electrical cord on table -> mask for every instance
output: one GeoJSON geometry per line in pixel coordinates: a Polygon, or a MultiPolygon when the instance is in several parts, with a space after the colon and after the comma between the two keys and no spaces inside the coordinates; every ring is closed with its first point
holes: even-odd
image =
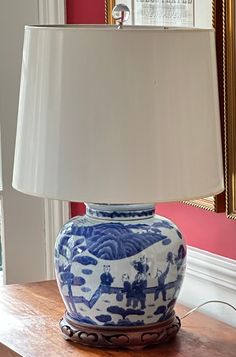
{"type": "Polygon", "coordinates": [[[236,307],[232,305],[229,303],[219,300],[211,300],[207,301],[203,303],[192,309],[185,314],[181,317],[180,316],[180,320],[182,320],[193,313],[194,312],[201,308],[203,306],[210,303],[220,303],[226,305],[230,307],[236,311],[236,307]]]}

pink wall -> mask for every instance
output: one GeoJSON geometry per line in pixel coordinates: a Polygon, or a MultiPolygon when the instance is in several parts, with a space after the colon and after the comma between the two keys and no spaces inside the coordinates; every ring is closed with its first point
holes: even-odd
{"type": "MultiPolygon", "coordinates": [[[[183,204],[179,203],[172,203],[164,204],[157,204],[157,213],[167,217],[174,221],[179,227],[186,239],[188,245],[195,247],[236,260],[236,221],[227,219],[224,213],[213,213],[183,204]]],[[[67,0],[67,23],[104,23],[104,0],[95,0],[91,1],[87,0],[67,0]]],[[[84,213],[84,205],[80,203],[72,203],[71,208],[72,216],[84,213]]]]}
{"type": "Polygon", "coordinates": [[[104,9],[105,0],[68,0],[66,1],[67,7],[67,23],[72,24],[102,24],[105,22],[105,18],[104,9]]]}
{"type": "Polygon", "coordinates": [[[236,259],[236,221],[227,219],[225,213],[216,213],[189,206],[181,203],[164,203],[158,204],[156,210],[158,214],[168,217],[176,223],[185,237],[188,245],[202,249],[220,255],[233,259],[236,259]]]}

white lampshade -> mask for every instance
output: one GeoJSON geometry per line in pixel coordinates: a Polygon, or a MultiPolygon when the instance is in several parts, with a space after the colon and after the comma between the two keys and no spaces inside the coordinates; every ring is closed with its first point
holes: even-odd
{"type": "Polygon", "coordinates": [[[223,174],[214,30],[144,28],[146,27],[128,27],[120,30],[107,26],[26,26],[25,34],[14,171],[13,186],[18,190],[28,194],[51,198],[75,201],[114,203],[138,203],[192,199],[216,194],[223,190],[223,174]]]}

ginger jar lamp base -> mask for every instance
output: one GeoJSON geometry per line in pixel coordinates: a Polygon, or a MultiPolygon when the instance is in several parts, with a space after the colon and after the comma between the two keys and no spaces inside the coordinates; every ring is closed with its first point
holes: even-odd
{"type": "Polygon", "coordinates": [[[63,226],[57,238],[55,253],[55,260],[56,276],[60,292],[66,307],[66,312],[60,324],[64,338],[86,345],[105,347],[141,348],[153,344],[158,344],[174,337],[180,328],[180,320],[175,316],[174,307],[183,279],[185,269],[186,247],[181,234],[177,227],[168,219],[155,215],[154,204],[124,205],[87,204],[86,216],[73,218],[63,226]]]}

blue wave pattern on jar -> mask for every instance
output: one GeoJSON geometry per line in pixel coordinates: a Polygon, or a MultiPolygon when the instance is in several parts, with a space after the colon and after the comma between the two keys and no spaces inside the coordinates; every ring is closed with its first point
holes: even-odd
{"type": "Polygon", "coordinates": [[[136,326],[150,324],[166,320],[172,313],[182,282],[185,268],[186,248],[181,234],[175,225],[167,219],[154,214],[154,207],[150,205],[110,205],[87,205],[86,216],[72,218],[62,229],[57,237],[55,256],[55,264],[58,284],[69,314],[74,319],[81,324],[85,324],[105,326],[136,326]]]}

